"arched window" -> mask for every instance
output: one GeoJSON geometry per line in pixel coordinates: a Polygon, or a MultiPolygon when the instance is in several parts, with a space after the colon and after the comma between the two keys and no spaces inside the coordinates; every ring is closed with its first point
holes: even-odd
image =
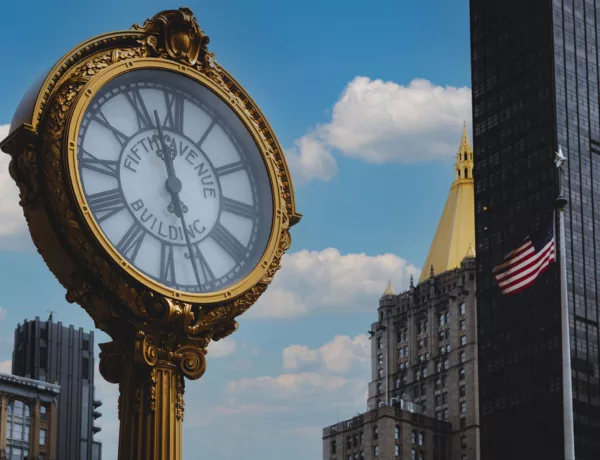
{"type": "Polygon", "coordinates": [[[331,452],[332,454],[336,454],[336,442],[337,441],[333,440],[331,442],[331,452]]]}
{"type": "Polygon", "coordinates": [[[447,324],[448,320],[448,314],[447,312],[443,312],[438,315],[438,324],[440,328],[444,327],[447,324]]]}
{"type": "Polygon", "coordinates": [[[461,351],[460,354],[460,362],[463,363],[466,361],[466,353],[463,351],[461,351]]]}
{"type": "Polygon", "coordinates": [[[378,383],[377,388],[377,393],[380,394],[382,393],[382,384],[380,383],[378,383]]]}
{"type": "Polygon", "coordinates": [[[399,440],[400,438],[400,429],[399,425],[395,425],[394,436],[395,440],[399,440]]]}
{"type": "Polygon", "coordinates": [[[373,439],[378,439],[378,427],[379,426],[375,425],[373,427],[373,439]]]}
{"type": "Polygon", "coordinates": [[[468,170],[466,167],[464,170],[464,177],[467,178],[468,178],[468,170]]]}
{"type": "Polygon", "coordinates": [[[416,430],[412,430],[411,438],[412,444],[416,444],[417,442],[417,432],[416,430]]]}
{"type": "Polygon", "coordinates": [[[6,446],[6,455],[8,459],[20,460],[29,458],[30,430],[31,424],[30,415],[30,407],[24,402],[20,400],[12,400],[8,406],[8,410],[6,426],[7,439],[6,446]]]}
{"type": "Polygon", "coordinates": [[[460,176],[461,178],[460,170],[457,170],[458,177],[460,180],[460,176]]]}
{"type": "Polygon", "coordinates": [[[464,380],[465,378],[465,370],[464,368],[460,368],[459,373],[459,380],[464,380]]]}
{"type": "Polygon", "coordinates": [[[424,432],[422,431],[419,432],[419,437],[418,442],[419,446],[423,446],[424,444],[424,432]]]}
{"type": "Polygon", "coordinates": [[[461,448],[464,449],[467,447],[467,437],[465,436],[461,436],[461,448]]]}
{"type": "Polygon", "coordinates": [[[464,159],[466,162],[467,158],[467,153],[464,153],[464,159]]]}

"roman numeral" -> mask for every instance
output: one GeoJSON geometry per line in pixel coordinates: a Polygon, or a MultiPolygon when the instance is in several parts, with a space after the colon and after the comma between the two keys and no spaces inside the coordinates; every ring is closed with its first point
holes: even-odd
{"type": "Polygon", "coordinates": [[[215,171],[216,175],[220,177],[221,176],[229,174],[245,169],[246,166],[244,162],[240,161],[232,163],[231,163],[227,165],[216,168],[215,171]]]}
{"type": "Polygon", "coordinates": [[[111,177],[117,178],[117,161],[109,160],[102,160],[97,158],[88,152],[83,149],[81,157],[79,161],[82,168],[84,168],[102,173],[107,175],[111,177]]]}
{"type": "Polygon", "coordinates": [[[230,255],[238,262],[245,258],[248,251],[246,247],[241,243],[219,222],[215,226],[210,234],[216,242],[230,255]]]}
{"type": "Polygon", "coordinates": [[[135,261],[135,259],[141,246],[146,233],[145,229],[138,222],[134,222],[116,246],[116,248],[120,254],[126,257],[131,261],[135,261]]]}
{"type": "Polygon", "coordinates": [[[253,219],[256,215],[256,210],[254,206],[243,203],[229,198],[223,197],[222,202],[222,210],[230,212],[235,214],[249,219],[253,219]]]}
{"type": "Polygon", "coordinates": [[[134,89],[124,93],[125,94],[136,113],[140,130],[150,128],[154,126],[152,120],[139,90],[134,89]]]}
{"type": "Polygon", "coordinates": [[[215,125],[216,125],[216,121],[213,119],[208,127],[200,139],[197,144],[200,149],[203,143],[210,133],[215,125]]]}
{"type": "Polygon", "coordinates": [[[94,120],[110,130],[118,140],[122,147],[127,141],[129,137],[111,125],[108,121],[104,114],[98,110],[94,116],[94,120]]]}
{"type": "Polygon", "coordinates": [[[99,223],[107,219],[116,214],[125,208],[125,202],[121,192],[118,188],[116,189],[110,190],[90,195],[87,198],[88,205],[94,216],[99,223]]]}
{"type": "Polygon", "coordinates": [[[170,245],[163,242],[161,246],[161,253],[160,272],[159,281],[163,284],[174,286],[176,284],[175,275],[175,269],[173,253],[173,246],[170,245]]]}
{"type": "Polygon", "coordinates": [[[167,113],[164,126],[170,128],[176,132],[183,134],[184,103],[184,99],[182,95],[178,93],[172,93],[164,92],[166,105],[167,109],[167,113]]]}
{"type": "MultiPolygon", "coordinates": [[[[198,261],[200,270],[202,275],[205,282],[204,284],[208,284],[215,280],[215,277],[207,261],[199,247],[196,243],[193,250],[193,257],[198,261]]],[[[186,258],[189,258],[189,254],[185,253],[186,258]]]]}

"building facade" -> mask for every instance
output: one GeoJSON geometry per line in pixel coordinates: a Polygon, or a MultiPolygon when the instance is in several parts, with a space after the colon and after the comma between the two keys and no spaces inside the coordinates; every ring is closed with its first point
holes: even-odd
{"type": "Polygon", "coordinates": [[[15,460],[58,460],[56,453],[57,410],[57,401],[60,390],[58,385],[10,375],[0,374],[0,459],[15,460]]]}
{"type": "Polygon", "coordinates": [[[476,213],[477,289],[482,459],[564,459],[564,436],[563,383],[561,365],[560,268],[567,271],[575,444],[576,459],[600,459],[600,434],[599,339],[600,305],[598,297],[600,266],[600,144],[598,53],[600,6],[596,0],[470,0],[473,116],[475,157],[475,209],[476,213]],[[559,145],[568,159],[565,177],[566,196],[569,202],[566,212],[566,268],[555,264],[530,288],[514,296],[504,297],[493,280],[492,269],[552,212],[558,191],[553,156],[559,145]]]}
{"type": "Polygon", "coordinates": [[[54,323],[51,318],[47,321],[40,321],[38,317],[33,321],[26,321],[16,329],[12,366],[12,374],[47,382],[59,383],[61,389],[58,401],[57,458],[61,460],[101,460],[101,444],[93,439],[93,435],[101,430],[93,423],[101,414],[96,410],[102,403],[94,398],[94,332],[86,333],[80,328],[76,329],[72,326],[65,326],[60,322],[54,323]]]}
{"type": "Polygon", "coordinates": [[[473,150],[469,142],[465,125],[456,158],[453,182],[418,285],[411,281],[409,290],[396,296],[390,283],[380,300],[377,322],[371,325],[371,351],[372,373],[368,389],[367,413],[324,429],[323,460],[392,460],[399,459],[422,460],[479,460],[479,415],[477,327],[474,234],[473,150]]]}

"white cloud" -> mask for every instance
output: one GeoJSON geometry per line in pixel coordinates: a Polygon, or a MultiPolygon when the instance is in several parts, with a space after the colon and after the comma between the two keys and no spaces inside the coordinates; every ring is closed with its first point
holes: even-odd
{"type": "Polygon", "coordinates": [[[1,306],[0,307],[0,320],[6,320],[7,316],[8,316],[8,310],[5,308],[1,306]]]}
{"type": "Polygon", "coordinates": [[[375,164],[387,162],[398,162],[409,163],[453,158],[459,143],[463,120],[471,122],[471,91],[468,87],[437,86],[424,79],[415,79],[406,86],[389,81],[375,80],[360,76],[349,83],[333,108],[331,120],[317,127],[295,142],[295,147],[285,152],[297,182],[306,182],[312,179],[327,181],[338,173],[333,152],[375,164]]]}
{"type": "Polygon", "coordinates": [[[235,407],[230,407],[223,405],[214,406],[212,410],[215,415],[223,415],[225,416],[247,414],[261,414],[283,412],[288,412],[292,410],[291,406],[283,405],[274,405],[250,403],[251,404],[241,404],[235,407]]]}
{"type": "Polygon", "coordinates": [[[370,343],[367,335],[365,334],[352,338],[342,335],[337,336],[331,341],[316,349],[310,349],[306,346],[302,345],[293,345],[289,346],[283,350],[283,367],[286,369],[297,369],[304,366],[319,363],[322,369],[332,373],[341,374],[345,374],[354,369],[359,370],[365,370],[369,368],[370,362],[370,343]]]}
{"type": "Polygon", "coordinates": [[[0,373],[8,374],[12,374],[12,361],[10,360],[6,360],[4,361],[0,361],[0,373]]]}
{"type": "Polygon", "coordinates": [[[384,291],[389,279],[397,290],[406,288],[411,274],[418,278],[419,270],[404,260],[392,254],[369,256],[363,253],[342,255],[337,249],[329,248],[322,251],[304,251],[283,255],[282,268],[267,291],[245,316],[250,317],[288,318],[301,316],[313,310],[337,311],[346,313],[363,309],[372,310],[376,305],[379,297],[384,291]]]}
{"type": "Polygon", "coordinates": [[[313,405],[319,405],[323,403],[330,405],[335,405],[336,398],[343,398],[346,402],[363,397],[366,383],[363,379],[348,379],[341,376],[329,375],[313,372],[305,372],[294,374],[282,374],[276,377],[267,376],[241,379],[230,382],[228,386],[229,391],[238,395],[242,399],[246,401],[251,398],[268,401],[291,401],[296,405],[309,402],[313,405]]]}
{"type": "Polygon", "coordinates": [[[227,337],[221,340],[211,342],[208,347],[208,357],[221,358],[229,356],[235,352],[237,347],[236,341],[230,337],[227,337]]]}
{"type": "MultiPolygon", "coordinates": [[[[11,157],[0,150],[0,249],[21,249],[30,246],[29,234],[23,212],[19,204],[19,191],[14,181],[10,176],[8,169],[11,157]]],[[[0,125],[0,140],[2,140],[8,135],[9,129],[9,125],[0,125]]]]}

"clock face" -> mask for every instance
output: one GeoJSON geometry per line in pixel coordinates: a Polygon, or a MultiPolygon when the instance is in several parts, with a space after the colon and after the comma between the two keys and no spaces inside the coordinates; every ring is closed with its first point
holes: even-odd
{"type": "Polygon", "coordinates": [[[144,275],[169,288],[188,293],[210,293],[226,289],[247,277],[260,261],[269,241],[273,217],[273,199],[267,169],[254,139],[236,114],[217,96],[206,87],[185,76],[165,70],[136,70],[114,78],[97,93],[88,105],[78,132],[77,165],[84,195],[90,212],[104,235],[121,256],[144,275]]]}

